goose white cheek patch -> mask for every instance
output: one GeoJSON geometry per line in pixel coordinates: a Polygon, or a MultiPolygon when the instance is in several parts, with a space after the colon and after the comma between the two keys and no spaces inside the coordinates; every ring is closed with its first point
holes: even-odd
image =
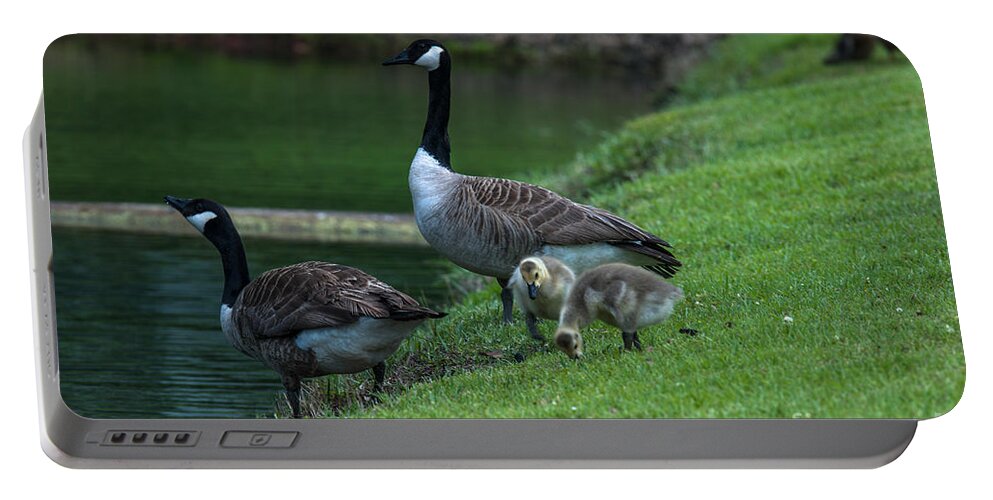
{"type": "Polygon", "coordinates": [[[211,211],[207,211],[191,216],[185,218],[202,233],[204,230],[205,225],[208,221],[217,217],[215,213],[211,211]]]}
{"type": "Polygon", "coordinates": [[[440,64],[440,55],[445,50],[438,46],[434,46],[428,51],[417,59],[414,64],[420,66],[427,68],[430,72],[438,68],[440,64]]]}

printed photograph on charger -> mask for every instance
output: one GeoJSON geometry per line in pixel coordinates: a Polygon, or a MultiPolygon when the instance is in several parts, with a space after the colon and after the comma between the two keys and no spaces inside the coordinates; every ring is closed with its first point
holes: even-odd
{"type": "Polygon", "coordinates": [[[952,410],[963,391],[965,367],[922,85],[912,64],[896,45],[873,35],[490,34],[354,35],[70,35],[52,42],[43,60],[60,392],[72,411],[91,418],[690,418],[927,419],[952,410]]]}

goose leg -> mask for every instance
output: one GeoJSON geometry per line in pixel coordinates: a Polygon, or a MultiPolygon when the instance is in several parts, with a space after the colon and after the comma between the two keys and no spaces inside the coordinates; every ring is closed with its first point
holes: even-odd
{"type": "Polygon", "coordinates": [[[625,350],[631,350],[633,347],[641,351],[642,347],[636,331],[632,332],[622,332],[622,336],[625,350]]]}
{"type": "Polygon", "coordinates": [[[300,381],[297,377],[286,375],[282,375],[282,382],[286,391],[287,398],[292,410],[293,418],[301,418],[302,416],[300,408],[300,381]]]}
{"type": "Polygon", "coordinates": [[[378,393],[382,391],[385,377],[386,367],[385,362],[380,362],[372,368],[373,373],[374,377],[374,382],[373,391],[378,393]]]}
{"type": "Polygon", "coordinates": [[[539,331],[537,327],[537,318],[531,312],[527,312],[525,317],[526,321],[527,328],[530,334],[533,339],[539,341],[544,342],[545,338],[543,336],[539,331]]]}
{"type": "Polygon", "coordinates": [[[503,324],[511,324],[513,320],[513,291],[508,287],[509,281],[504,279],[496,278],[497,282],[501,288],[501,300],[503,308],[503,324]]]}

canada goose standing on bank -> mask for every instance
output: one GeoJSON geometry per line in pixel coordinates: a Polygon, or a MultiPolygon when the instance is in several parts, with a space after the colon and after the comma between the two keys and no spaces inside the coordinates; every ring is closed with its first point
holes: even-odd
{"type": "Polygon", "coordinates": [[[675,304],[682,299],[683,293],[681,289],[662,280],[656,275],[641,268],[619,263],[600,265],[580,275],[571,288],[562,311],[555,337],[555,344],[571,358],[582,356],[582,341],[580,330],[594,320],[599,320],[621,329],[624,348],[629,350],[633,347],[641,350],[641,344],[637,333],[638,329],[663,322],[671,315],[675,304]]]}
{"type": "Polygon", "coordinates": [[[243,353],[264,363],[280,375],[295,419],[301,416],[299,403],[300,379],[335,374],[355,373],[372,368],[375,380],[374,390],[379,390],[385,375],[385,360],[414,329],[427,318],[439,318],[445,315],[419,305],[416,301],[363,271],[345,266],[322,262],[306,262],[268,271],[250,281],[247,260],[242,241],[227,211],[219,203],[204,199],[189,200],[166,196],[165,202],[178,211],[217,248],[221,256],[224,274],[224,285],[221,299],[220,320],[223,333],[230,344],[243,353]]]}
{"type": "Polygon", "coordinates": [[[546,256],[534,256],[523,259],[509,280],[509,287],[513,292],[516,300],[525,314],[527,328],[532,338],[541,341],[545,340],[537,328],[537,318],[558,320],[565,300],[575,280],[574,272],[557,259],[546,256]]]}
{"type": "Polygon", "coordinates": [[[448,130],[451,88],[451,55],[438,41],[422,39],[414,42],[383,65],[409,64],[420,66],[428,70],[429,98],[426,122],[421,141],[410,167],[409,182],[417,225],[427,242],[437,251],[461,267],[476,273],[496,278],[502,289],[503,318],[506,323],[512,321],[513,292],[508,288],[508,281],[519,262],[529,255],[549,255],[562,261],[577,273],[607,262],[623,262],[646,267],[665,277],[671,277],[681,264],[672,254],[666,241],[613,214],[594,207],[578,204],[542,187],[506,179],[466,176],[452,171],[448,130]]]}

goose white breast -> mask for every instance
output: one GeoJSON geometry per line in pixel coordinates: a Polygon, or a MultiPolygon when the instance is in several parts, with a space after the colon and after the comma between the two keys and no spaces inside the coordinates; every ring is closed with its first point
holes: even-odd
{"type": "Polygon", "coordinates": [[[295,336],[294,342],[297,347],[315,353],[320,370],[334,373],[357,373],[382,362],[396,350],[401,342],[423,321],[396,321],[388,319],[360,318],[356,323],[339,327],[307,330],[302,331],[295,336]]]}
{"type": "Polygon", "coordinates": [[[514,268],[522,258],[538,253],[556,257],[580,271],[608,262],[621,262],[644,266],[665,277],[671,277],[681,264],[669,251],[670,245],[658,237],[617,216],[596,208],[578,204],[544,188],[506,179],[464,176],[452,171],[448,129],[451,95],[451,55],[438,41],[422,39],[413,42],[399,54],[383,63],[387,65],[408,64],[421,66],[428,70],[429,98],[427,117],[420,145],[410,166],[409,181],[417,224],[426,241],[437,251],[465,269],[497,279],[503,289],[504,322],[510,322],[513,294],[506,286],[514,268]]]}

